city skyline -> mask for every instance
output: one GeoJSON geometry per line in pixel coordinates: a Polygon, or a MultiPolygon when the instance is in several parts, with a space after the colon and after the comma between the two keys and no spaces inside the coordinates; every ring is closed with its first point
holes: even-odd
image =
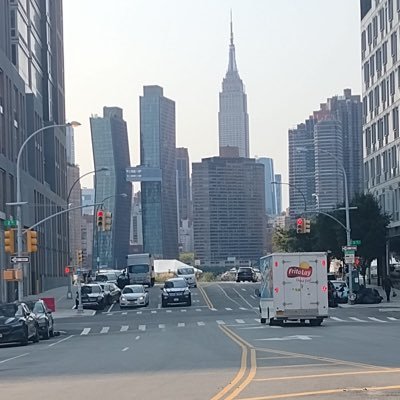
{"type": "MultiPolygon", "coordinates": [[[[124,108],[130,134],[131,165],[139,165],[139,112],[134,100],[140,93],[143,85],[154,82],[164,87],[177,103],[177,147],[188,147],[193,162],[218,154],[218,94],[221,78],[226,70],[226,49],[229,38],[229,11],[232,7],[236,31],[235,44],[240,51],[237,55],[241,73],[245,78],[250,120],[250,157],[265,155],[274,159],[276,170],[282,173],[282,181],[288,181],[287,154],[287,130],[330,94],[340,93],[343,87],[351,87],[355,93],[361,93],[361,80],[359,68],[360,43],[358,30],[360,17],[358,3],[339,0],[329,7],[319,1],[311,0],[299,4],[284,0],[276,4],[258,1],[250,8],[238,1],[204,2],[201,11],[193,20],[194,3],[173,1],[168,6],[159,1],[143,4],[123,2],[111,12],[104,0],[81,2],[70,0],[64,4],[64,16],[66,43],[67,114],[84,123],[76,138],[77,161],[83,174],[93,166],[83,150],[91,143],[87,122],[90,114],[98,112],[104,104],[115,104],[124,108]],[[106,31],[102,31],[102,25],[93,23],[91,32],[82,33],[76,26],[84,26],[88,18],[100,21],[107,20],[110,14],[124,18],[118,26],[108,26],[106,31]],[[283,32],[282,43],[274,39],[281,26],[282,18],[288,27],[283,32]],[[105,50],[111,54],[102,63],[93,64],[92,58],[101,57],[105,50]],[[146,20],[156,18],[152,31],[145,28],[146,20]],[[313,53],[313,68],[309,68],[308,58],[302,55],[313,53]],[[101,85],[91,76],[106,76],[101,85]],[[160,11],[157,16],[151,15],[155,5],[160,11]],[[108,74],[114,68],[120,69],[118,74],[108,74]],[[199,113],[203,116],[195,122],[193,116],[199,113]],[[296,59],[296,72],[292,66],[292,59],[296,59]],[[297,47],[297,39],[305,45],[297,47]],[[338,22],[345,28],[337,30],[338,22]],[[87,65],[89,69],[82,71],[82,65],[87,65]],[[336,59],[345,60],[338,65],[336,59]],[[315,47],[322,49],[315,54],[315,47]],[[303,93],[307,84],[307,96],[303,93]],[[135,77],[127,81],[126,76],[135,77]],[[126,29],[122,35],[119,29],[126,29]],[[179,35],[183,28],[185,35],[179,35]]],[[[283,204],[287,206],[287,187],[283,187],[283,204]]],[[[90,180],[84,180],[83,185],[89,186],[90,180]]]]}

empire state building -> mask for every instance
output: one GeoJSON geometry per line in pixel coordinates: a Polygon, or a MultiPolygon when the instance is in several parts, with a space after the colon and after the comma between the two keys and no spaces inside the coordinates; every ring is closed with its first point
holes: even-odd
{"type": "Polygon", "coordinates": [[[249,123],[247,109],[247,97],[245,92],[244,85],[239,75],[236,62],[235,53],[235,47],[233,39],[233,26],[231,21],[230,26],[231,32],[230,36],[229,57],[229,62],[228,69],[222,83],[222,92],[219,93],[219,112],[218,116],[219,122],[219,145],[220,149],[227,146],[239,148],[239,156],[249,158],[249,123]]]}

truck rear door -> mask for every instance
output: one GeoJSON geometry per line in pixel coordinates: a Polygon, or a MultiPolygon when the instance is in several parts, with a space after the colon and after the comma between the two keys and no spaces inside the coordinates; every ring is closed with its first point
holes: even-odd
{"type": "Polygon", "coordinates": [[[299,254],[287,254],[282,257],[282,261],[283,281],[281,287],[282,292],[282,296],[277,296],[281,301],[283,308],[289,316],[291,314],[291,310],[298,310],[301,308],[300,289],[300,281],[296,277],[293,272],[295,267],[296,269],[299,264],[299,254]]]}
{"type": "Polygon", "coordinates": [[[304,255],[305,256],[300,256],[299,268],[301,272],[302,276],[298,277],[300,288],[301,308],[305,310],[318,310],[318,296],[319,298],[318,289],[318,257],[313,255],[308,256],[304,255]]]}

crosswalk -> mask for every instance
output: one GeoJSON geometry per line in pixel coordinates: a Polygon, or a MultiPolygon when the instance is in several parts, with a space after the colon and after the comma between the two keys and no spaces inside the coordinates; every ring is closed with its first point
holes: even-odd
{"type": "MultiPolygon", "coordinates": [[[[85,327],[78,334],[81,336],[87,336],[95,334],[104,335],[112,333],[130,332],[139,331],[144,332],[148,330],[148,329],[164,331],[167,329],[196,327],[217,326],[225,325],[234,327],[255,326],[265,326],[265,328],[271,328],[267,325],[259,325],[260,321],[259,318],[252,318],[248,319],[240,319],[201,321],[180,322],[162,323],[151,323],[147,325],[143,324],[124,325],[112,327],[108,326],[98,327],[85,327]]],[[[384,324],[396,322],[400,322],[400,317],[367,317],[354,317],[352,316],[340,318],[333,316],[326,320],[324,324],[345,323],[369,323],[384,324]]],[[[272,328],[280,328],[275,326],[272,328]]]]}
{"type": "Polygon", "coordinates": [[[235,308],[229,307],[225,307],[220,309],[212,308],[211,309],[206,306],[200,306],[196,305],[198,306],[187,308],[180,308],[164,309],[162,308],[141,310],[133,309],[121,311],[120,310],[105,311],[101,313],[108,316],[117,315],[130,315],[134,314],[138,315],[149,314],[160,314],[171,313],[202,312],[206,312],[213,311],[211,312],[224,311],[234,312],[239,311],[249,311],[258,310],[259,306],[253,306],[252,308],[248,307],[239,307],[235,308]]]}

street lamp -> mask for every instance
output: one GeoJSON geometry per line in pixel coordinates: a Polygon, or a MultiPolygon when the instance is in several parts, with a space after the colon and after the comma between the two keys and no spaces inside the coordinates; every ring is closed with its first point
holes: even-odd
{"type": "MultiPolygon", "coordinates": [[[[346,240],[347,246],[351,246],[351,231],[349,209],[350,211],[349,202],[349,198],[347,176],[346,171],[342,162],[337,156],[328,151],[324,149],[317,149],[317,151],[327,154],[334,159],[335,159],[339,167],[343,174],[344,179],[345,199],[346,228],[346,240]]],[[[353,264],[349,262],[349,294],[348,299],[350,304],[354,300],[353,287],[353,281],[352,283],[353,275],[353,264]]],[[[302,147],[298,147],[296,151],[303,152],[307,152],[309,149],[302,147]]]]}
{"type": "MultiPolygon", "coordinates": [[[[58,128],[73,127],[77,127],[81,125],[79,122],[74,121],[64,124],[59,124],[46,126],[39,129],[30,134],[27,138],[22,144],[19,150],[17,158],[16,170],[17,176],[17,199],[16,203],[17,211],[17,255],[21,258],[23,250],[22,221],[22,207],[21,180],[21,173],[20,166],[22,154],[23,151],[28,142],[34,137],[40,133],[50,129],[58,128]]],[[[22,280],[18,281],[18,300],[21,301],[23,297],[23,285],[24,273],[22,276],[22,280]]],[[[20,263],[15,266],[23,272],[23,267],[20,263]]]]}
{"type": "MultiPolygon", "coordinates": [[[[83,178],[91,174],[95,174],[98,172],[102,172],[107,171],[110,169],[106,167],[103,167],[96,170],[91,171],[84,174],[79,177],[74,181],[69,190],[66,201],[68,205],[69,203],[70,197],[72,193],[74,186],[83,178]]],[[[70,214],[68,214],[67,235],[67,264],[69,265],[71,260],[70,249],[70,214]]],[[[72,285],[71,278],[69,278],[68,282],[67,297],[68,299],[72,299],[72,285]]]]}
{"type": "MultiPolygon", "coordinates": [[[[116,197],[121,197],[126,198],[129,196],[125,193],[119,193],[121,194],[111,195],[103,199],[100,203],[101,205],[96,207],[95,209],[94,216],[94,221],[95,221],[99,207],[103,207],[105,202],[110,199],[116,197]]],[[[100,267],[100,261],[99,242],[100,233],[97,229],[96,232],[96,272],[98,272],[100,267]]]]}
{"type": "Polygon", "coordinates": [[[306,198],[302,190],[297,186],[291,183],[283,182],[272,181],[271,184],[286,185],[290,187],[292,187],[298,191],[301,195],[303,199],[304,203],[304,212],[308,211],[307,210],[307,205],[306,198]]]}

